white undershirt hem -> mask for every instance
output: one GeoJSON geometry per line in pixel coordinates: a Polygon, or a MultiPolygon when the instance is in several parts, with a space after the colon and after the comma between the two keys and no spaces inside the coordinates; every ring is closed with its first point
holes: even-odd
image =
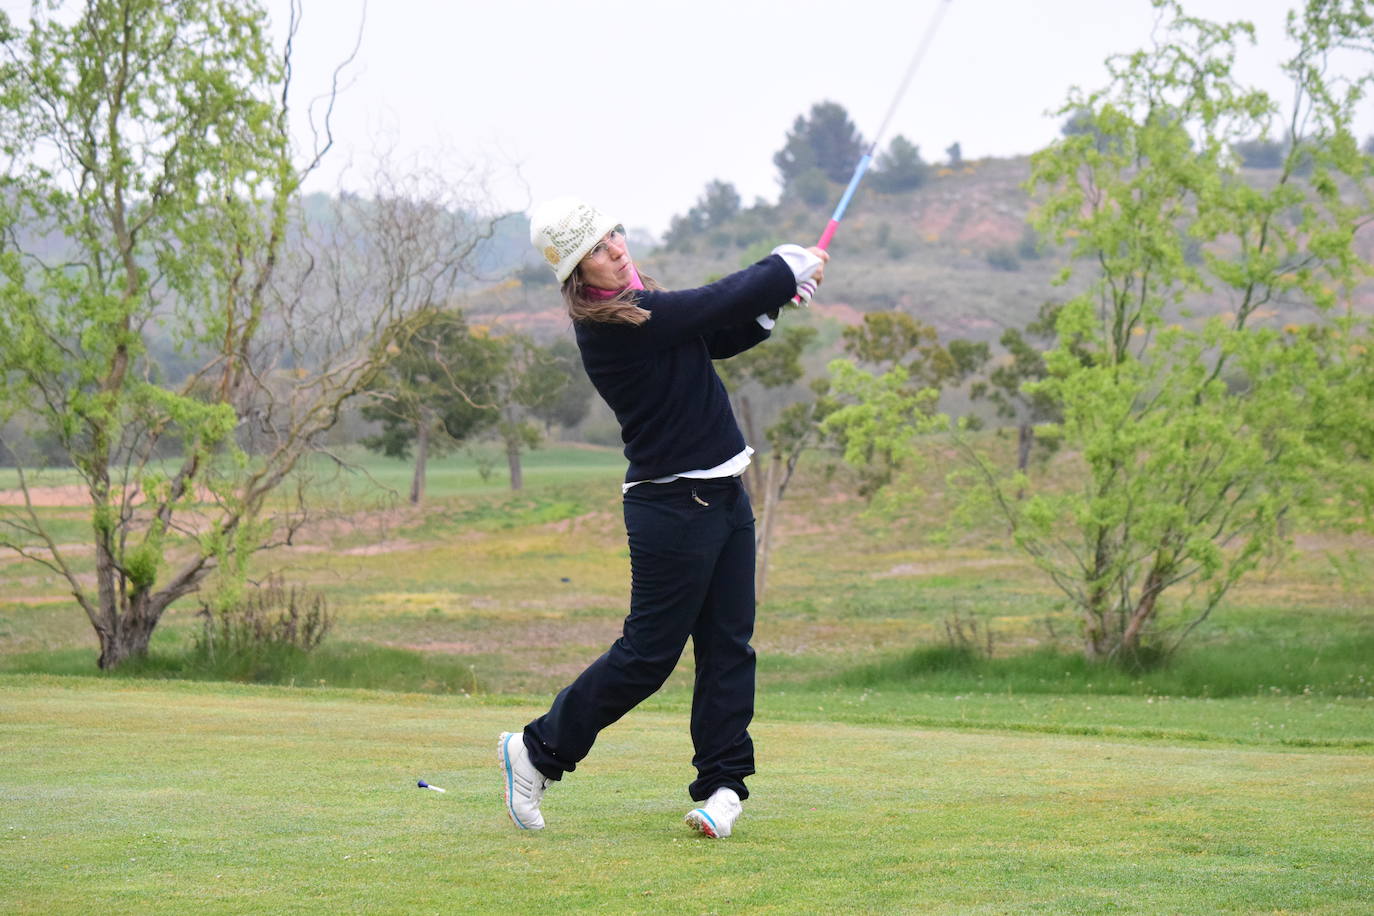
{"type": "Polygon", "coordinates": [[[746,445],[743,451],[713,468],[688,471],[649,480],[627,482],[622,485],[622,493],[628,492],[632,487],[645,483],[668,483],[680,478],[703,479],[713,479],[740,476],[751,462],[750,457],[754,452],[753,448],[746,445]]]}

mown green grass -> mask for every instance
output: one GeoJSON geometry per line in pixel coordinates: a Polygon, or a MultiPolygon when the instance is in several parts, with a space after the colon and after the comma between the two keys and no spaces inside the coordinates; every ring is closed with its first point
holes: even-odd
{"type": "MultiPolygon", "coordinates": [[[[158,629],[149,660],[100,674],[90,624],[50,571],[0,558],[0,912],[796,912],[823,907],[840,912],[1364,912],[1373,893],[1374,621],[1369,584],[1315,549],[1241,586],[1168,664],[1141,670],[1086,665],[1078,651],[1074,613],[1032,567],[988,530],[934,537],[943,504],[915,502],[903,519],[869,513],[843,480],[814,472],[791,489],[754,641],[761,662],[755,733],[761,767],[740,833],[723,844],[704,843],[680,826],[689,768],[690,651],[661,692],[604,735],[585,767],[550,792],[548,832],[516,833],[501,814],[493,759],[495,733],[524,723],[619,633],[630,580],[617,487],[624,462],[613,450],[553,449],[528,455],[526,490],[512,494],[499,464],[489,480],[463,455],[436,461],[425,508],[404,506],[410,465],[359,454],[361,468],[322,482],[321,522],[253,568],[327,595],[336,630],[314,654],[281,649],[211,663],[194,652],[195,599],[173,606],[158,629]],[[971,645],[952,638],[951,623],[977,627],[971,645]],[[445,796],[413,788],[420,776],[449,789],[445,796]]],[[[81,510],[47,508],[80,543],[81,510]]]]}
{"type": "MultiPolygon", "coordinates": [[[[358,447],[345,447],[336,454],[346,463],[342,467],[332,458],[314,457],[302,464],[301,473],[312,481],[311,494],[318,503],[372,505],[379,495],[388,494],[397,499],[409,495],[414,467],[410,461],[386,458],[358,447]]],[[[468,497],[511,492],[505,455],[492,444],[480,444],[465,451],[430,459],[427,466],[425,495],[428,500],[442,501],[455,497],[468,497]]],[[[625,462],[619,450],[606,447],[554,444],[525,452],[520,460],[527,487],[578,485],[591,481],[613,481],[624,472],[625,462]]]]}
{"type": "Polygon", "coordinates": [[[494,737],[540,712],[539,705],[507,697],[452,697],[43,677],[0,677],[0,908],[13,913],[504,912],[1140,912],[1365,912],[1374,889],[1374,789],[1369,752],[1081,735],[1034,734],[855,723],[831,707],[788,720],[762,714],[754,729],[761,765],[735,837],[712,843],[682,827],[691,750],[681,712],[652,703],[606,731],[584,766],[548,792],[543,833],[517,832],[501,812],[494,737]],[[449,790],[443,795],[414,788],[420,777],[449,790]]]}
{"type": "MultiPolygon", "coordinates": [[[[72,485],[81,483],[82,479],[76,471],[70,468],[46,468],[38,470],[27,469],[23,475],[31,487],[42,487],[72,485]]],[[[10,467],[0,467],[0,489],[14,489],[20,486],[20,475],[17,469],[10,467]]]]}
{"type": "MultiPolygon", "coordinates": [[[[407,460],[391,459],[357,446],[345,446],[331,451],[331,456],[311,456],[301,463],[301,474],[311,479],[338,479],[354,483],[360,492],[368,492],[380,485],[400,493],[408,493],[414,465],[407,460]]],[[[459,453],[431,458],[428,466],[427,493],[440,497],[469,492],[508,488],[506,461],[503,451],[493,443],[480,443],[459,453]]],[[[607,472],[624,473],[624,459],[615,448],[554,443],[522,453],[522,465],[529,480],[536,482],[579,480],[586,476],[600,476],[607,472]]],[[[80,484],[83,478],[71,468],[46,468],[38,471],[27,471],[25,476],[31,487],[49,487],[80,484]]],[[[20,476],[14,468],[0,466],[0,489],[19,488],[20,476]]]]}

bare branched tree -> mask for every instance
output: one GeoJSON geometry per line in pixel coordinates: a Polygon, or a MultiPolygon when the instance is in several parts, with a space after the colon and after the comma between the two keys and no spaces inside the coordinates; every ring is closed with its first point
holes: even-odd
{"type": "Polygon", "coordinates": [[[332,144],[327,114],[307,163],[293,162],[289,132],[290,51],[299,17],[294,3],[285,54],[273,53],[261,7],[227,0],[120,0],[89,6],[68,26],[36,10],[25,32],[0,15],[0,92],[13,101],[5,117],[11,145],[0,212],[0,422],[23,407],[83,480],[92,510],[93,563],[55,538],[51,519],[30,498],[31,475],[19,469],[25,504],[0,515],[0,545],[63,576],[100,638],[102,669],[143,654],[164,610],[218,573],[228,601],[254,552],[287,542],[306,516],[301,486],[289,487],[306,456],[317,450],[349,399],[366,388],[410,334],[419,311],[452,295],[494,222],[461,191],[472,184],[417,170],[402,175],[384,161],[370,194],[344,197],[328,212],[306,212],[300,185],[332,144]],[[154,342],[169,338],[193,368],[173,380],[150,352],[154,342]]]}

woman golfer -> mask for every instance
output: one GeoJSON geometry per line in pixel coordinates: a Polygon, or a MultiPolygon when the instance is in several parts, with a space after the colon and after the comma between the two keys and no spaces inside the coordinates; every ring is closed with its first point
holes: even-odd
{"type": "Polygon", "coordinates": [[[741,353],[767,338],[778,312],[805,282],[820,284],[826,252],[787,244],[754,265],[702,288],[669,292],[638,272],[628,252],[623,227],[583,202],[565,197],[540,206],[532,217],[531,240],[560,280],[586,372],[619,421],[629,466],[623,486],[623,506],[631,559],[631,603],[620,637],[520,733],[502,733],[498,744],[507,810],[516,827],[536,830],[545,826],[540,807],[547,784],[572,771],[589,752],[598,733],[659,689],[673,670],[690,635],[694,645],[696,671],[690,726],[697,777],[688,788],[691,798],[702,805],[686,814],[687,823],[709,837],[728,837],[748,795],[744,780],[756,770],[749,726],[754,710],[755,656],[750,644],[754,623],[754,518],[739,477],[753,453],[744,441],[712,362],[741,353]]]}

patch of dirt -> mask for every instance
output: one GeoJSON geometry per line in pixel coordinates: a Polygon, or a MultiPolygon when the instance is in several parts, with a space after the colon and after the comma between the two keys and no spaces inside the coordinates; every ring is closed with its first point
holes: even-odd
{"type": "MultiPolygon", "coordinates": [[[[813,302],[809,309],[823,318],[834,320],[846,326],[856,326],[862,324],[864,313],[847,304],[839,303],[813,302]]],[[[823,293],[818,293],[818,296],[823,296],[823,293]]]]}
{"type": "MultiPolygon", "coordinates": [[[[463,653],[481,654],[488,653],[516,655],[533,651],[559,649],[580,645],[608,647],[621,633],[622,619],[576,620],[551,618],[539,620],[529,620],[518,626],[503,626],[489,631],[472,631],[470,639],[458,641],[440,640],[388,644],[395,647],[422,652],[463,653]]],[[[595,654],[581,662],[582,667],[594,660],[595,654]]]]}
{"type": "Polygon", "coordinates": [[[938,562],[900,564],[884,572],[874,574],[874,578],[935,575],[970,569],[981,569],[1002,566],[1019,566],[1017,559],[1002,557],[988,557],[984,558],[951,559],[938,562]]]}
{"type": "Polygon", "coordinates": [[[385,540],[339,551],[339,555],[352,556],[371,556],[417,549],[427,546],[415,542],[399,539],[394,540],[385,540]]]}
{"type": "Polygon", "coordinates": [[[1341,552],[1352,550],[1364,552],[1374,551],[1374,535],[1360,533],[1344,534],[1321,533],[1317,534],[1304,533],[1296,535],[1293,546],[1298,550],[1306,552],[1336,551],[1341,552]]]}
{"type": "Polygon", "coordinates": [[[841,531],[844,527],[840,522],[819,522],[810,520],[804,517],[784,518],[779,520],[773,534],[773,545],[775,549],[789,536],[808,536],[828,534],[833,534],[841,531]]]}
{"type": "MultiPolygon", "coordinates": [[[[345,514],[325,515],[308,520],[293,538],[292,550],[301,553],[315,553],[335,550],[332,544],[339,540],[362,534],[369,538],[369,544],[338,551],[342,555],[355,556],[385,554],[434,546],[437,542],[422,543],[390,536],[398,530],[417,526],[423,521],[426,509],[407,504],[383,509],[373,509],[345,514]]],[[[486,538],[488,534],[478,531],[465,531],[460,533],[442,536],[443,544],[462,544],[486,538]]]]}
{"type": "MultiPolygon", "coordinates": [[[[56,545],[58,552],[66,556],[92,554],[94,550],[94,545],[86,543],[69,543],[56,545]]],[[[0,561],[28,561],[11,548],[0,547],[0,561]]],[[[46,547],[40,547],[36,545],[31,548],[31,551],[42,556],[47,556],[46,547]]]]}
{"type": "Polygon", "coordinates": [[[595,511],[575,517],[548,523],[542,527],[545,531],[559,533],[569,533],[575,531],[584,531],[588,529],[598,532],[603,532],[609,527],[619,524],[619,520],[612,513],[605,511],[595,511]]]}
{"type": "Polygon", "coordinates": [[[538,310],[519,310],[506,312],[501,314],[484,316],[484,320],[492,325],[542,336],[564,332],[570,320],[565,309],[560,306],[538,310]]]}
{"type": "MultiPolygon", "coordinates": [[[[28,493],[31,504],[37,507],[62,507],[91,505],[87,488],[81,485],[65,485],[67,486],[30,487],[28,493]]],[[[23,491],[19,489],[0,490],[0,506],[22,506],[26,505],[23,491]]]]}
{"type": "MultiPolygon", "coordinates": [[[[569,593],[544,595],[539,598],[518,602],[513,606],[537,610],[580,611],[591,609],[604,609],[609,605],[614,606],[615,602],[608,600],[603,594],[583,593],[569,593]]],[[[628,596],[624,599],[628,602],[628,596]]]]}
{"type": "MultiPolygon", "coordinates": [[[[73,484],[60,486],[30,487],[28,491],[29,501],[33,506],[45,508],[66,507],[82,507],[91,505],[89,491],[84,485],[73,484]]],[[[25,497],[23,489],[0,490],[0,506],[25,506],[25,497]]],[[[202,487],[196,494],[199,502],[213,502],[214,496],[202,487]]],[[[138,493],[132,501],[132,505],[141,505],[146,502],[146,496],[138,493]]]]}
{"type": "Polygon", "coordinates": [[[389,643],[393,647],[400,648],[412,651],[442,653],[451,653],[464,654],[478,651],[476,643],[455,641],[430,641],[421,643],[389,643]]]}
{"type": "Polygon", "coordinates": [[[348,536],[363,530],[379,532],[384,536],[385,532],[395,528],[416,525],[422,518],[424,510],[407,504],[383,509],[372,509],[348,514],[322,515],[310,520],[301,530],[302,534],[325,540],[348,536]]]}
{"type": "Polygon", "coordinates": [[[1024,222],[1009,213],[1002,215],[987,215],[962,225],[956,237],[959,241],[988,247],[1015,244],[1020,240],[1024,231],[1024,222]]]}
{"type": "Polygon", "coordinates": [[[927,238],[938,238],[944,235],[954,223],[963,207],[957,203],[947,203],[932,201],[925,206],[916,216],[917,231],[927,238]]]}
{"type": "Polygon", "coordinates": [[[75,599],[68,593],[60,595],[5,595],[2,603],[17,605],[33,605],[71,602],[75,599]]]}

